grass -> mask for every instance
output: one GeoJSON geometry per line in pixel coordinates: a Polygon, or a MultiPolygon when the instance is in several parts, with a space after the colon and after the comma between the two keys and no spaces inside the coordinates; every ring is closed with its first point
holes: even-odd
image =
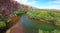
{"type": "MultiPolygon", "coordinates": [[[[60,29],[59,31],[57,30],[52,31],[55,33],[60,33],[60,29]]],[[[44,33],[42,32],[44,31],[39,29],[39,33],[44,33]]],[[[47,31],[45,31],[45,33],[50,33],[47,31]]]]}

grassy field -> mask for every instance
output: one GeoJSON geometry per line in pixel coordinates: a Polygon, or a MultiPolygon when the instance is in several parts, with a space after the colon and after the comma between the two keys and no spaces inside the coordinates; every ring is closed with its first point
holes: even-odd
{"type": "MultiPolygon", "coordinates": [[[[60,33],[60,31],[56,30],[54,30],[53,33],[60,33]]],[[[39,33],[44,33],[43,31],[39,29],[39,33]]],[[[49,33],[48,31],[45,31],[45,33],[49,33]]]]}

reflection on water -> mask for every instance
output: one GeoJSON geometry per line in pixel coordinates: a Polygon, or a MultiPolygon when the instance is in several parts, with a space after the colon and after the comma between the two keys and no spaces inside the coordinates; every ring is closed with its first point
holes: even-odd
{"type": "Polygon", "coordinates": [[[28,18],[27,15],[23,15],[21,18],[21,21],[24,25],[30,27],[28,26],[32,23],[31,22],[28,18]]]}

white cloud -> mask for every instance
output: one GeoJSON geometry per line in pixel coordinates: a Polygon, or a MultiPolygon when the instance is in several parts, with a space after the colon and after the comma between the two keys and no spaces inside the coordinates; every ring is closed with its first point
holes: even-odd
{"type": "Polygon", "coordinates": [[[55,0],[57,1],[53,1],[46,3],[49,4],[60,4],[60,0],[55,0]]]}
{"type": "Polygon", "coordinates": [[[44,5],[46,6],[42,6],[39,8],[50,9],[60,9],[60,0],[57,0],[55,1],[48,2],[44,5]]]}
{"type": "Polygon", "coordinates": [[[60,0],[51,1],[46,3],[45,4],[45,5],[40,6],[36,6],[36,4],[34,4],[38,1],[36,0],[30,0],[32,1],[26,0],[15,0],[18,1],[20,3],[33,6],[38,8],[47,9],[60,9],[60,0]]]}
{"type": "Polygon", "coordinates": [[[49,5],[47,6],[40,6],[41,9],[60,9],[60,5],[49,5]]]}
{"type": "Polygon", "coordinates": [[[18,1],[20,3],[30,5],[31,4],[35,4],[37,2],[34,0],[31,1],[27,0],[15,0],[18,1]]]}

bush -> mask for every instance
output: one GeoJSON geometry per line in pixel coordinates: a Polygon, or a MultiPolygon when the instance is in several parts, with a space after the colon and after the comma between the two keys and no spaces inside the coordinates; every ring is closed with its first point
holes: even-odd
{"type": "Polygon", "coordinates": [[[27,14],[29,18],[40,19],[50,22],[54,24],[60,24],[60,12],[59,14],[60,11],[38,11],[34,10],[36,11],[31,11],[27,12],[27,14]]]}
{"type": "Polygon", "coordinates": [[[6,27],[6,24],[2,21],[0,21],[0,28],[6,27]]]}

